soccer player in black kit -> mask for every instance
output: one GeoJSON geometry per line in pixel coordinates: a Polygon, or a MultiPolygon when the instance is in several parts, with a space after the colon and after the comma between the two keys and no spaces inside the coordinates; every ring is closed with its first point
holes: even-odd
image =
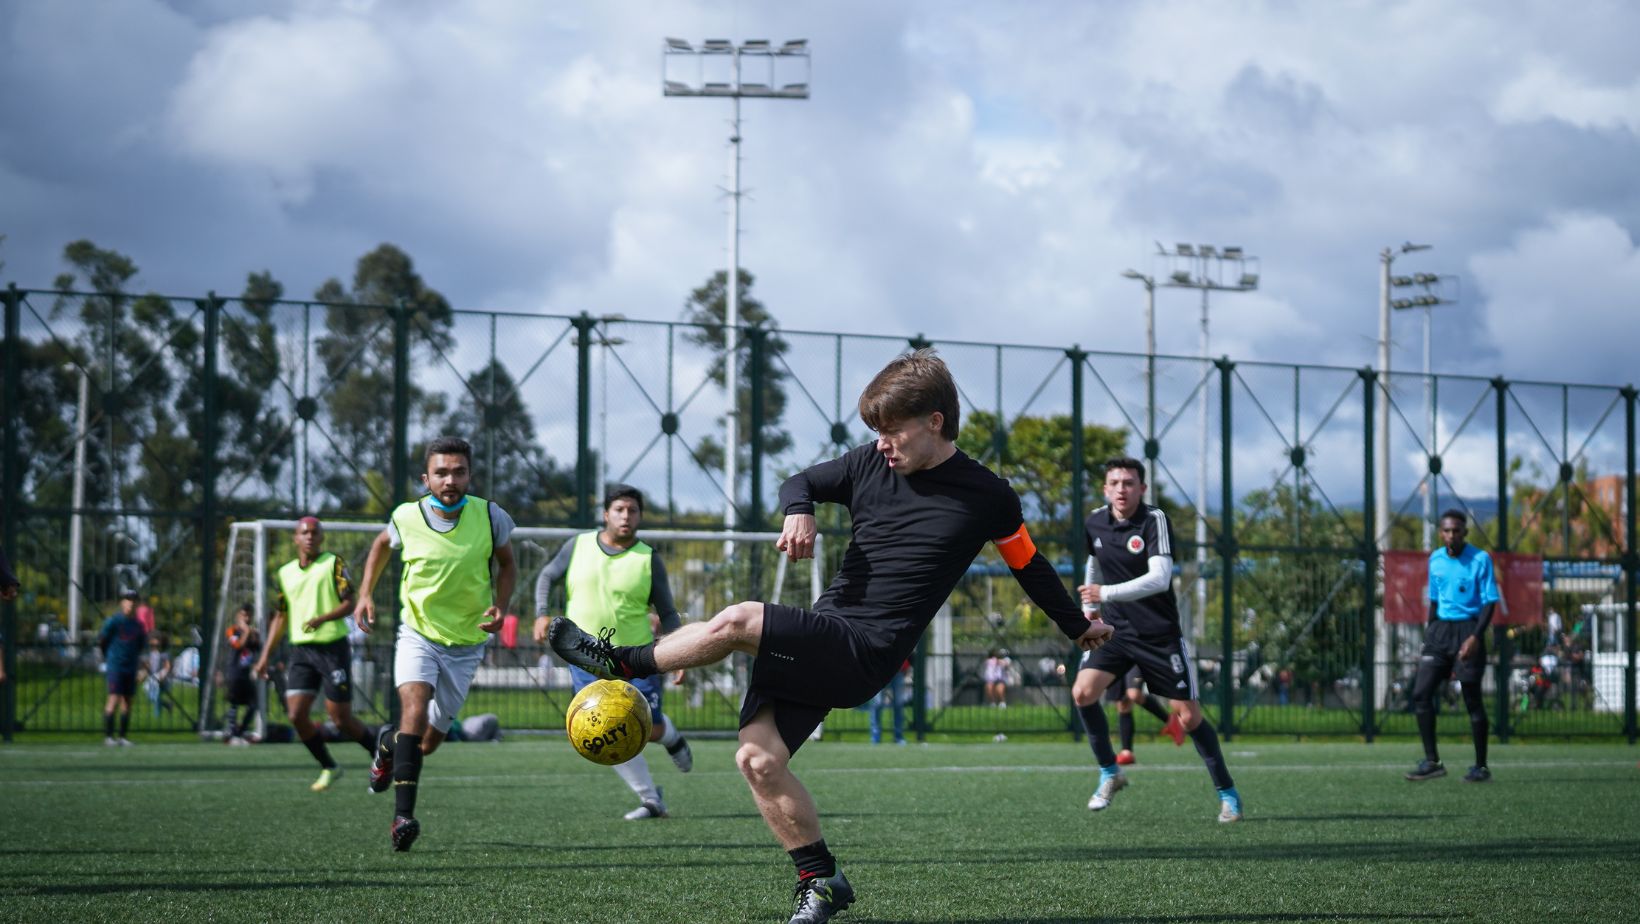
{"type": "Polygon", "coordinates": [[[1111,747],[1108,724],[1100,699],[1107,687],[1136,665],[1151,693],[1173,701],[1171,705],[1205,763],[1220,798],[1219,822],[1236,822],[1243,816],[1240,797],[1226,768],[1216,732],[1199,705],[1194,657],[1181,633],[1176,599],[1171,585],[1173,536],[1166,514],[1159,508],[1142,502],[1145,486],[1143,463],[1131,458],[1116,458],[1105,463],[1104,493],[1108,504],[1093,511],[1084,521],[1088,553],[1098,562],[1102,582],[1078,587],[1083,603],[1097,605],[1116,632],[1110,643],[1084,655],[1071,691],[1101,771],[1100,782],[1087,807],[1101,812],[1128,782],[1111,747]]]}
{"type": "Polygon", "coordinates": [[[824,922],[853,902],[854,892],[822,839],[816,803],[788,767],[792,756],[832,708],[851,708],[869,701],[900,670],[937,610],[987,542],[992,542],[1032,601],[1083,649],[1095,649],[1113,634],[1110,627],[1083,614],[1025,529],[1018,496],[1005,481],[955,447],[960,409],[956,386],[945,364],[929,349],[892,360],[872,381],[859,399],[859,414],[879,439],[790,477],[778,495],[785,519],[777,546],[793,561],[812,557],[816,527],[813,507],[820,502],[843,503],[851,512],[851,540],[838,573],[811,611],[772,603],[744,602],[728,607],[707,622],[688,625],[649,645],[616,648],[560,617],[548,629],[549,643],[568,663],[602,676],[626,678],[710,665],[737,651],[754,656],[752,677],[741,710],[737,765],[748,782],[761,814],[798,869],[792,924],[824,922]]]}

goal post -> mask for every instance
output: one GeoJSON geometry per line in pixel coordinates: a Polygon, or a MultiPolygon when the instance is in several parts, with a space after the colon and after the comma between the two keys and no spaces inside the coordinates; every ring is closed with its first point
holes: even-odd
{"type": "MultiPolygon", "coordinates": [[[[746,599],[810,607],[823,589],[824,537],[817,535],[813,559],[789,568],[787,558],[773,547],[778,532],[655,528],[640,530],[639,539],[655,549],[664,562],[675,605],[686,623],[707,619],[726,606],[746,599]]],[[[225,635],[239,606],[250,604],[265,645],[282,645],[285,640],[266,638],[275,594],[271,575],[297,554],[293,542],[295,519],[259,519],[231,524],[208,657],[201,668],[201,735],[219,738],[226,723],[225,677],[232,652],[225,635]]],[[[519,574],[506,611],[520,619],[517,646],[510,649],[496,636],[475,681],[469,703],[481,693],[485,703],[510,701],[507,690],[554,698],[568,683],[566,670],[531,640],[537,577],[563,543],[592,530],[563,527],[516,527],[510,537],[519,574]]],[[[350,624],[355,714],[384,721],[391,710],[392,644],[398,623],[391,577],[397,573],[396,557],[376,586],[378,628],[367,637],[350,624]]],[[[343,559],[356,584],[361,581],[370,545],[384,527],[383,521],[324,520],[325,549],[343,559]]],[[[257,681],[254,733],[263,736],[269,721],[284,723],[283,678],[270,669],[270,681],[257,681]]],[[[744,664],[710,676],[724,696],[744,689],[744,664]]],[[[543,721],[503,716],[503,724],[511,729],[543,724],[549,713],[540,713],[543,721]]],[[[562,588],[554,594],[552,610],[561,613],[562,588]]],[[[323,713],[321,696],[314,704],[316,721],[323,713]]]]}

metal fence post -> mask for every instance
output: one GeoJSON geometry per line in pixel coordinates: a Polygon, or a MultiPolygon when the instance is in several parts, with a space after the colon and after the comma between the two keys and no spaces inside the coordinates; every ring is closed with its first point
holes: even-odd
{"type": "Polygon", "coordinates": [[[576,524],[580,526],[595,526],[592,495],[595,489],[593,467],[590,456],[591,402],[591,350],[595,321],[587,312],[583,312],[571,321],[577,331],[577,436],[576,459],[576,524]]]}
{"type": "MultiPolygon", "coordinates": [[[[398,297],[392,309],[394,322],[394,357],[392,409],[393,417],[392,457],[389,466],[391,509],[407,501],[410,478],[408,445],[410,330],[411,308],[403,297],[398,297]]],[[[394,569],[390,559],[385,576],[390,577],[390,606],[397,627],[400,610],[398,570],[394,569]]],[[[394,728],[398,726],[401,718],[401,705],[396,692],[396,677],[392,677],[392,663],[390,659],[388,671],[393,690],[387,694],[390,720],[394,728]]]]}
{"type": "MultiPolygon", "coordinates": [[[[1496,396],[1496,470],[1498,501],[1497,552],[1506,552],[1510,550],[1507,433],[1507,405],[1508,383],[1502,376],[1491,380],[1496,396]]],[[[1494,731],[1500,743],[1507,743],[1510,735],[1508,684],[1510,652],[1507,634],[1503,627],[1494,625],[1493,637],[1497,651],[1497,660],[1494,667],[1495,681],[1495,714],[1494,731]]]]}
{"type": "Polygon", "coordinates": [[[1640,579],[1640,513],[1635,508],[1640,496],[1637,492],[1636,407],[1640,393],[1632,384],[1621,389],[1625,404],[1626,462],[1626,492],[1623,504],[1625,512],[1625,548],[1623,556],[1626,588],[1625,634],[1627,659],[1625,675],[1625,734],[1632,745],[1640,736],[1637,719],[1637,687],[1640,683],[1637,673],[1636,611],[1640,593],[1637,583],[1640,579]]]}
{"type": "MultiPolygon", "coordinates": [[[[22,295],[13,282],[0,297],[4,302],[3,374],[4,378],[3,415],[4,426],[3,443],[0,450],[0,541],[8,553],[17,553],[17,515],[20,508],[18,437],[20,390],[20,314],[22,295]]],[[[16,710],[16,689],[20,681],[17,671],[17,646],[16,601],[0,603],[0,623],[6,643],[4,654],[5,672],[10,681],[0,686],[0,739],[9,744],[13,739],[16,710]]],[[[20,563],[13,569],[20,570],[20,563]]]]}
{"type": "Polygon", "coordinates": [[[1376,730],[1376,653],[1378,622],[1376,601],[1379,560],[1377,539],[1375,478],[1375,428],[1376,372],[1369,367],[1359,370],[1363,388],[1363,523],[1361,556],[1363,564],[1362,574],[1364,639],[1361,656],[1362,722],[1361,731],[1366,742],[1373,742],[1376,730]]]}
{"type": "Polygon", "coordinates": [[[768,527],[763,518],[763,482],[765,406],[767,381],[766,357],[768,330],[759,324],[748,328],[749,356],[750,419],[746,434],[749,444],[749,496],[742,529],[760,530],[768,527]]]}
{"type": "Polygon", "coordinates": [[[1083,512],[1086,503],[1084,446],[1084,362],[1087,355],[1077,344],[1065,352],[1071,364],[1071,412],[1070,507],[1067,525],[1067,545],[1073,585],[1080,579],[1081,571],[1079,565],[1085,543],[1082,527],[1083,512]]]}
{"type": "Polygon", "coordinates": [[[1223,641],[1220,689],[1220,734],[1226,742],[1234,737],[1234,639],[1234,566],[1236,554],[1234,523],[1234,500],[1231,451],[1232,439],[1232,392],[1234,363],[1226,356],[1215,362],[1220,374],[1221,432],[1221,523],[1218,542],[1221,572],[1221,630],[1223,641]]]}
{"type": "Polygon", "coordinates": [[[200,608],[198,619],[202,638],[209,638],[212,633],[211,617],[215,610],[213,600],[216,593],[214,569],[218,523],[217,518],[217,436],[218,349],[220,336],[220,314],[226,301],[211,291],[198,304],[203,313],[202,376],[203,389],[200,452],[201,497],[200,520],[200,608]]]}
{"type": "Polygon", "coordinates": [[[926,671],[927,659],[927,647],[924,641],[919,642],[913,653],[914,667],[912,682],[912,722],[916,740],[920,742],[926,741],[928,728],[926,711],[927,689],[926,671]]]}

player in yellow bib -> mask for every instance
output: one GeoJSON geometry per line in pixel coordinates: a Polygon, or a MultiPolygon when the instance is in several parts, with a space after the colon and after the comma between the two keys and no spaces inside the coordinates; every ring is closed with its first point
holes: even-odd
{"type": "Polygon", "coordinates": [[[467,493],[471,475],[471,450],[467,441],[441,436],[428,445],[422,479],[429,493],[418,501],[398,506],[370,549],[354,619],[362,631],[371,632],[375,619],[372,591],[393,549],[402,550],[401,608],[394,669],[402,715],[396,735],[386,726],[379,737],[369,785],[371,793],[395,789],[395,812],[390,831],[394,850],[407,851],[421,831],[414,812],[422,760],[441,744],[466,697],[490,635],[498,631],[518,573],[510,544],[513,521],[497,504],[467,493]]]}
{"type": "Polygon", "coordinates": [[[299,519],[293,538],[299,555],[279,568],[273,579],[276,603],[269,625],[268,640],[252,670],[257,677],[267,680],[269,658],[288,627],[292,651],[286,675],[285,705],[295,732],[322,768],[320,776],[310,787],[314,792],[326,791],[342,774],[342,768],[335,762],[310,714],[315,697],[323,690],[327,713],[341,733],[360,744],[368,754],[374,751],[379,728],[365,726],[352,714],[351,661],[346,618],[355,608],[355,592],[344,561],[323,549],[323,528],[318,518],[309,516],[299,519]]]}
{"type": "MultiPolygon", "coordinates": [[[[616,645],[643,645],[657,638],[649,616],[653,608],[662,635],[681,626],[661,557],[636,535],[643,516],[643,494],[635,487],[614,484],[605,495],[603,530],[585,533],[565,543],[541,571],[536,586],[535,641],[544,642],[550,622],[549,599],[551,587],[562,580],[567,592],[565,615],[586,632],[596,635],[607,631],[616,645]]],[[[662,678],[654,676],[631,680],[648,701],[653,719],[650,740],[662,744],[679,770],[686,773],[693,767],[689,744],[662,710],[662,678]]],[[[638,796],[641,805],[624,815],[627,821],[667,817],[668,812],[659,787],[655,785],[643,754],[612,768],[638,796]]],[[[576,692],[597,678],[572,664],[571,671],[576,692]]]]}

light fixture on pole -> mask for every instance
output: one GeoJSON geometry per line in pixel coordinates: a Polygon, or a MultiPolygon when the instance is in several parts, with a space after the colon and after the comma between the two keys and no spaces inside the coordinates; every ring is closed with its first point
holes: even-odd
{"type": "Polygon", "coordinates": [[[1438,452],[1435,404],[1435,384],[1432,372],[1432,311],[1435,306],[1457,304],[1458,279],[1454,276],[1420,272],[1410,275],[1392,275],[1389,282],[1391,288],[1420,287],[1421,294],[1406,298],[1390,299],[1390,307],[1394,310],[1423,309],[1423,379],[1426,431],[1426,452],[1430,464],[1424,488],[1424,508],[1422,536],[1424,550],[1433,551],[1435,512],[1437,501],[1436,481],[1441,463],[1438,452]]]}
{"type": "Polygon", "coordinates": [[[1155,504],[1156,490],[1154,484],[1156,480],[1155,461],[1159,453],[1155,435],[1155,372],[1156,356],[1154,310],[1155,278],[1130,268],[1122,273],[1122,277],[1138,281],[1144,286],[1146,293],[1145,324],[1146,330],[1146,405],[1147,411],[1144,453],[1149,471],[1146,492],[1146,503],[1155,504]]]}
{"type": "Polygon", "coordinates": [[[1388,549],[1391,526],[1389,443],[1390,401],[1390,323],[1392,279],[1391,272],[1393,262],[1401,255],[1431,249],[1432,245],[1416,244],[1407,241],[1398,248],[1386,248],[1381,251],[1380,300],[1378,349],[1378,360],[1380,379],[1380,393],[1377,405],[1375,479],[1375,520],[1377,532],[1377,543],[1380,553],[1388,549]]]}
{"type": "Polygon", "coordinates": [[[1158,254],[1169,261],[1170,272],[1162,284],[1167,287],[1197,289],[1201,290],[1200,351],[1205,379],[1200,396],[1198,427],[1198,468],[1195,535],[1197,570],[1194,613],[1205,614],[1206,596],[1205,574],[1207,551],[1208,409],[1212,382],[1205,365],[1210,362],[1209,315],[1209,295],[1211,291],[1243,292],[1256,291],[1260,279],[1258,258],[1246,255],[1242,247],[1179,243],[1170,249],[1157,242],[1158,254]]]}
{"type": "Polygon", "coordinates": [[[730,528],[739,527],[738,498],[738,353],[739,296],[738,292],[741,141],[740,100],[746,98],[801,100],[809,98],[809,52],[806,39],[789,40],[777,47],[764,39],[749,40],[737,45],[725,39],[707,39],[698,47],[680,38],[665,38],[663,45],[663,96],[729,98],[733,103],[730,139],[731,180],[729,230],[729,267],[726,280],[725,341],[725,380],[728,397],[724,470],[726,504],[725,525],[730,528]],[[672,67],[690,59],[696,64],[694,80],[677,80],[672,67]],[[743,80],[742,58],[758,61],[759,73],[743,80]]]}

